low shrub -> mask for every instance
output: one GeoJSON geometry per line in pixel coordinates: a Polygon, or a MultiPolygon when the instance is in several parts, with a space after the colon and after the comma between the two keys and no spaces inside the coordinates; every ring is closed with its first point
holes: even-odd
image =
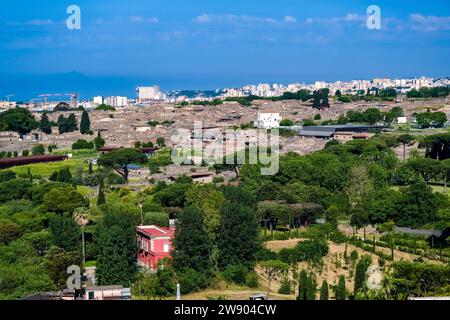
{"type": "Polygon", "coordinates": [[[245,282],[246,286],[250,287],[251,288],[257,288],[259,285],[259,278],[257,273],[253,271],[254,272],[249,272],[246,276],[245,282]]]}
{"type": "Polygon", "coordinates": [[[233,282],[237,284],[245,284],[246,280],[246,276],[248,272],[248,270],[242,265],[230,265],[226,267],[226,268],[223,272],[224,279],[228,281],[233,282]]]}

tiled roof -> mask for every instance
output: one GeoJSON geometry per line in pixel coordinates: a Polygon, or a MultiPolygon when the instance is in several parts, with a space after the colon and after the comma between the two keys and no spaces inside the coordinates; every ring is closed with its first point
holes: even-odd
{"type": "Polygon", "coordinates": [[[157,237],[166,236],[173,237],[174,231],[166,227],[162,227],[153,225],[150,226],[139,226],[138,225],[137,230],[151,237],[157,237]]]}

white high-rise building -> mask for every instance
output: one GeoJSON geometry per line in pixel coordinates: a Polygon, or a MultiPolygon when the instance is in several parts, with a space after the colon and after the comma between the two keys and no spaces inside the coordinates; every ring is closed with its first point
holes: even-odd
{"type": "Polygon", "coordinates": [[[105,102],[106,104],[111,106],[114,107],[123,107],[127,105],[128,105],[128,101],[127,97],[116,96],[106,97],[105,102]]]}
{"type": "Polygon", "coordinates": [[[95,96],[97,97],[93,97],[93,103],[95,104],[99,104],[99,105],[103,103],[103,97],[101,96],[95,96]]]}
{"type": "Polygon", "coordinates": [[[152,100],[160,100],[165,98],[164,94],[160,92],[160,87],[158,86],[153,86],[149,87],[137,87],[136,92],[137,90],[137,94],[138,102],[142,102],[152,100]]]}

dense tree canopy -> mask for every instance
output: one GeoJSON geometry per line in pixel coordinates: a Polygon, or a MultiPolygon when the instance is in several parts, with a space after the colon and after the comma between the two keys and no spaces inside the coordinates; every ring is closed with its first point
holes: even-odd
{"type": "Polygon", "coordinates": [[[16,108],[8,110],[4,112],[0,113],[0,131],[15,131],[22,135],[27,134],[32,130],[37,128],[38,124],[35,118],[29,110],[21,107],[16,107],[16,108]]]}

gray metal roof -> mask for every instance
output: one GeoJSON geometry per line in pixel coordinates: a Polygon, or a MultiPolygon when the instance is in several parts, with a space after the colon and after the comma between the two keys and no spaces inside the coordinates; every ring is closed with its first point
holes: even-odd
{"type": "Polygon", "coordinates": [[[326,137],[330,137],[335,134],[335,129],[331,127],[319,126],[306,126],[308,127],[303,127],[299,134],[302,136],[311,136],[326,137]]]}

